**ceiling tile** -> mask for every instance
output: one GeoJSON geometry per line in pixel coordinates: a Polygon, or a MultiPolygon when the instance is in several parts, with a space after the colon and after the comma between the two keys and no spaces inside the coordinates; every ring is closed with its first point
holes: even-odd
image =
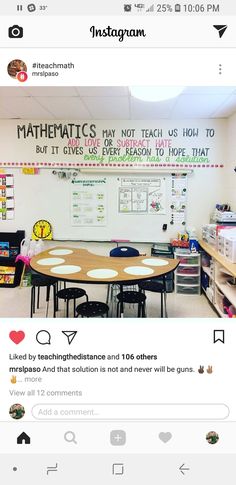
{"type": "Polygon", "coordinates": [[[78,96],[77,91],[75,87],[48,87],[44,86],[46,87],[31,87],[27,88],[28,91],[31,96],[38,97],[67,97],[78,96]]]}
{"type": "Polygon", "coordinates": [[[195,94],[193,95],[202,94],[210,95],[215,94],[226,94],[228,95],[234,92],[235,92],[236,88],[235,86],[193,86],[191,87],[186,87],[183,93],[184,94],[195,94]]]}
{"type": "Polygon", "coordinates": [[[127,87],[123,87],[119,86],[118,87],[108,86],[103,86],[101,87],[77,87],[77,91],[80,96],[90,97],[90,96],[94,97],[98,97],[102,96],[107,97],[107,96],[112,97],[121,96],[125,96],[129,94],[129,91],[127,87]]]}
{"type": "Polygon", "coordinates": [[[107,98],[84,97],[83,99],[91,114],[92,118],[97,119],[130,119],[129,102],[128,97],[105,97],[107,98]]]}
{"type": "Polygon", "coordinates": [[[131,119],[142,119],[146,120],[151,119],[160,119],[169,118],[172,109],[176,102],[175,98],[166,101],[158,102],[145,102],[133,97],[130,98],[131,110],[131,119]]]}
{"type": "Polygon", "coordinates": [[[6,98],[1,99],[1,103],[4,109],[5,109],[11,113],[11,116],[8,118],[31,119],[47,119],[51,117],[47,109],[42,107],[38,104],[34,98],[30,97],[22,98],[23,97],[15,98],[6,98]]]}
{"type": "Polygon", "coordinates": [[[216,109],[214,113],[214,117],[222,117],[227,118],[229,117],[236,112],[236,94],[235,94],[231,96],[223,103],[223,104],[216,109]]]}
{"type": "Polygon", "coordinates": [[[1,101],[0,103],[0,119],[8,119],[12,117],[12,113],[4,107],[1,105],[1,101]]]}
{"type": "Polygon", "coordinates": [[[182,95],[178,97],[158,103],[144,102],[130,96],[128,87],[84,87],[31,87],[15,86],[0,88],[0,118],[5,119],[15,118],[30,119],[133,119],[162,119],[207,118],[228,117],[236,112],[236,86],[211,87],[207,86],[186,87],[182,95]]]}
{"type": "Polygon", "coordinates": [[[171,118],[181,119],[188,118],[186,119],[201,118],[211,118],[215,112],[217,107],[222,105],[228,97],[228,95],[212,95],[196,94],[194,95],[182,95],[178,98],[174,108],[171,114],[171,118]]]}
{"type": "Polygon", "coordinates": [[[24,86],[19,85],[18,87],[0,87],[0,98],[7,97],[26,97],[30,95],[28,90],[29,89],[24,86]]]}
{"type": "Polygon", "coordinates": [[[89,112],[83,102],[79,98],[71,97],[50,97],[41,97],[36,99],[42,106],[48,109],[55,119],[62,119],[66,120],[73,119],[90,119],[91,117],[89,112]]]}

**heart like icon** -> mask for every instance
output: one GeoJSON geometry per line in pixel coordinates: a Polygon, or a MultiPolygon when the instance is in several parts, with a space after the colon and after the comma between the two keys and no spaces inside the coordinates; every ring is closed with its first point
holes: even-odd
{"type": "Polygon", "coordinates": [[[159,439],[164,443],[166,443],[171,440],[172,436],[173,435],[169,432],[161,432],[159,435],[159,439]]]}
{"type": "Polygon", "coordinates": [[[9,334],[9,338],[16,344],[18,344],[23,341],[25,337],[25,333],[22,331],[11,331],[9,334]]]}

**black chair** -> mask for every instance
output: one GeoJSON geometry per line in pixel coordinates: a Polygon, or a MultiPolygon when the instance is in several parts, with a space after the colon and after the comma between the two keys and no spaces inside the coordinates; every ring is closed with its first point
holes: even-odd
{"type": "Polygon", "coordinates": [[[135,248],[128,246],[119,246],[115,248],[113,248],[110,252],[110,257],[135,257],[139,256],[139,251],[135,248]]]}
{"type": "Polygon", "coordinates": [[[80,288],[72,287],[68,287],[70,288],[65,288],[61,290],[59,290],[56,294],[56,298],[59,299],[63,299],[66,303],[66,316],[68,319],[69,315],[69,304],[71,300],[73,300],[74,316],[75,318],[76,314],[76,300],[80,298],[85,297],[88,303],[88,296],[85,290],[84,290],[80,288]]]}
{"type": "Polygon", "coordinates": [[[81,316],[82,318],[86,317],[87,318],[101,317],[103,318],[104,316],[108,317],[109,308],[108,305],[102,302],[96,301],[87,301],[77,306],[76,311],[77,317],[81,316]]]}
{"type": "Polygon", "coordinates": [[[118,301],[117,308],[117,317],[120,317],[123,312],[123,306],[125,303],[132,304],[137,304],[138,306],[138,318],[147,316],[146,315],[146,296],[143,292],[139,291],[121,291],[117,296],[118,301]]]}
{"type": "MultiPolygon", "coordinates": [[[[137,249],[130,246],[116,246],[118,247],[112,249],[109,253],[110,257],[136,257],[140,255],[138,250],[137,249]]],[[[110,305],[111,309],[111,313],[112,313],[113,307],[113,302],[114,298],[120,290],[120,285],[118,284],[112,283],[114,284],[108,284],[107,292],[106,303],[110,305]]],[[[135,285],[126,283],[128,284],[126,285],[125,285],[127,290],[132,291],[136,289],[137,288],[135,285]]]]}
{"type": "Polygon", "coordinates": [[[151,291],[149,292],[159,293],[161,296],[161,318],[166,317],[168,317],[167,312],[167,306],[166,297],[167,293],[166,288],[166,284],[165,275],[161,278],[146,280],[145,280],[139,283],[139,287],[141,291],[145,294],[145,291],[151,291]]]}
{"type": "Polygon", "coordinates": [[[46,309],[46,317],[48,317],[49,304],[50,296],[50,292],[51,286],[53,291],[53,316],[55,319],[57,307],[56,295],[57,289],[57,280],[37,273],[32,272],[31,279],[31,285],[32,283],[31,291],[31,300],[30,313],[31,319],[36,311],[36,288],[37,290],[37,309],[39,309],[40,303],[40,287],[46,287],[46,300],[47,304],[46,309]]]}

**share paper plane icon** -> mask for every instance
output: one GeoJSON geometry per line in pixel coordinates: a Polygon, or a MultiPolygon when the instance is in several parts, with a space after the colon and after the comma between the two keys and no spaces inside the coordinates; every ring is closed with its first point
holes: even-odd
{"type": "Polygon", "coordinates": [[[74,339],[77,333],[77,331],[62,331],[62,333],[66,336],[68,340],[68,344],[70,345],[74,339]]]}
{"type": "Polygon", "coordinates": [[[228,27],[227,25],[214,25],[213,27],[218,31],[220,39],[223,36],[228,27]]]}

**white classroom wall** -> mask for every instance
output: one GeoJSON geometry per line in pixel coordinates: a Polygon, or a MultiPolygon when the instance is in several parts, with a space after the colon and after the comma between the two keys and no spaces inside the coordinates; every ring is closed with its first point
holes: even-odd
{"type": "Polygon", "coordinates": [[[226,150],[227,156],[227,163],[224,180],[222,181],[224,188],[224,201],[230,204],[232,210],[236,210],[236,173],[233,168],[236,168],[236,113],[228,119],[227,122],[227,146],[226,150]]]}

